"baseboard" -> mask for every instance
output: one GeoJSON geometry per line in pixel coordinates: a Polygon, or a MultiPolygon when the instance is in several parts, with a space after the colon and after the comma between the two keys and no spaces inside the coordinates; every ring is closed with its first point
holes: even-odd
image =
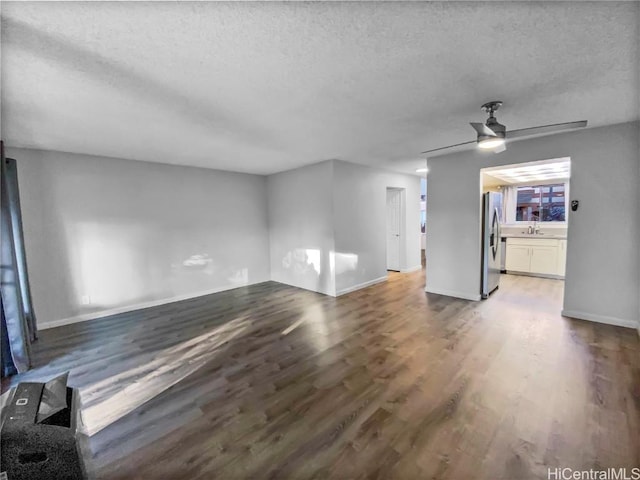
{"type": "Polygon", "coordinates": [[[387,280],[387,275],[359,284],[343,289],[337,292],[335,296],[340,296],[372,285],[383,282],[387,280]]]}
{"type": "Polygon", "coordinates": [[[333,292],[321,291],[292,283],[284,280],[275,278],[271,278],[271,281],[275,282],[292,287],[324,295],[335,297],[337,295],[333,292]]]}
{"type": "Polygon", "coordinates": [[[561,280],[565,280],[565,276],[561,275],[551,274],[540,274],[528,272],[521,272],[509,270],[505,270],[500,272],[512,275],[529,276],[531,277],[544,278],[561,280]]]}
{"type": "Polygon", "coordinates": [[[576,311],[562,310],[561,315],[567,317],[590,321],[594,322],[623,327],[637,329],[637,322],[633,320],[626,320],[602,315],[592,314],[585,312],[576,311]]]}
{"type": "Polygon", "coordinates": [[[459,292],[450,290],[434,288],[429,286],[425,287],[425,292],[430,293],[447,296],[469,300],[476,301],[481,301],[481,294],[471,294],[464,292],[459,292]]]}
{"type": "Polygon", "coordinates": [[[420,270],[422,269],[422,264],[400,270],[401,273],[408,273],[420,270]]]}
{"type": "Polygon", "coordinates": [[[259,283],[263,283],[263,281],[243,285],[228,287],[221,287],[204,291],[157,300],[139,303],[80,315],[44,323],[37,325],[38,330],[42,330],[106,317],[119,314],[126,313],[167,304],[195,298],[251,285],[259,283]]]}

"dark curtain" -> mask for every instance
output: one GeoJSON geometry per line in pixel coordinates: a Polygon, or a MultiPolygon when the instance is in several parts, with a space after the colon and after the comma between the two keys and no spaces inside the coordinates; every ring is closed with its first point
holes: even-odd
{"type": "Polygon", "coordinates": [[[31,366],[30,344],[37,338],[36,322],[30,295],[20,211],[17,171],[15,160],[5,158],[3,145],[2,154],[0,178],[0,291],[2,311],[2,374],[8,374],[27,371],[31,366]]]}
{"type": "Polygon", "coordinates": [[[6,321],[4,313],[4,308],[2,304],[2,298],[0,295],[0,304],[1,322],[0,326],[1,342],[1,363],[0,376],[5,377],[16,374],[17,370],[10,354],[10,346],[7,331],[6,321]]]}

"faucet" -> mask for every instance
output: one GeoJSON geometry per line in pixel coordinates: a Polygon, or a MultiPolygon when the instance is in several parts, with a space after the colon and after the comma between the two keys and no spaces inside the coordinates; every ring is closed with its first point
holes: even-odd
{"type": "Polygon", "coordinates": [[[536,234],[536,235],[540,234],[540,227],[536,219],[533,222],[533,225],[529,225],[527,230],[528,234],[536,234]]]}

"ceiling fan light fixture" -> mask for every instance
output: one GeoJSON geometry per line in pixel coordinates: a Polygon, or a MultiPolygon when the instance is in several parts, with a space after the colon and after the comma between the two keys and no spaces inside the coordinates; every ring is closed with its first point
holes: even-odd
{"type": "Polygon", "coordinates": [[[500,146],[505,144],[505,139],[498,137],[486,137],[478,140],[478,147],[482,149],[493,149],[500,146]]]}

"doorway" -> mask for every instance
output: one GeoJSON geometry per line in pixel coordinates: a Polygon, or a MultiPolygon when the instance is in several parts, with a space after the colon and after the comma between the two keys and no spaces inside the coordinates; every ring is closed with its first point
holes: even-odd
{"type": "MultiPolygon", "coordinates": [[[[502,209],[500,234],[501,256],[501,272],[510,276],[531,276],[563,281],[565,277],[565,269],[567,253],[567,237],[570,208],[569,194],[571,170],[571,159],[566,157],[485,168],[481,170],[481,193],[501,196],[502,209]]],[[[520,282],[510,282],[518,286],[520,282]]]]}
{"type": "Polygon", "coordinates": [[[386,224],[387,270],[396,271],[400,271],[401,256],[402,224],[402,196],[403,190],[396,188],[387,188],[386,195],[386,224]]]}

